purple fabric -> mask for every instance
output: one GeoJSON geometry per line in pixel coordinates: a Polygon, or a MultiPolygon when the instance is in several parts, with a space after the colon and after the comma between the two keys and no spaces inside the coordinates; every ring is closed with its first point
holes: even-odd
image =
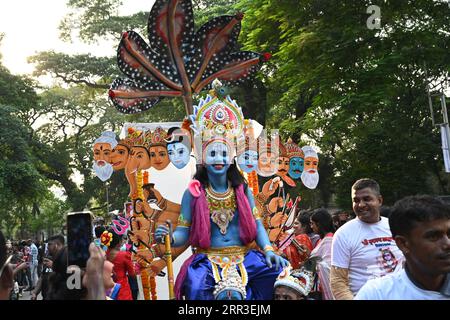
{"type": "Polygon", "coordinates": [[[176,300],[182,300],[182,294],[183,285],[187,275],[188,269],[192,262],[196,256],[196,254],[192,254],[183,264],[176,278],[174,289],[176,298],[176,300]]]}
{"type": "MultiPolygon", "coordinates": [[[[211,243],[211,230],[210,213],[204,188],[200,187],[200,197],[193,197],[191,204],[192,220],[190,236],[190,243],[193,247],[197,247],[205,249],[209,248],[211,243]]],[[[242,184],[235,189],[239,221],[239,232],[240,238],[245,246],[255,240],[257,234],[255,221],[253,217],[249,202],[244,191],[244,185],[242,184]]]]}
{"type": "Polygon", "coordinates": [[[256,225],[248,199],[244,191],[244,185],[242,184],[235,188],[237,206],[239,214],[239,228],[240,238],[242,242],[246,245],[250,243],[255,239],[257,234],[256,225]]]}
{"type": "Polygon", "coordinates": [[[206,197],[204,188],[200,186],[200,197],[193,197],[191,204],[191,214],[192,218],[191,223],[190,242],[191,246],[195,247],[204,248],[209,248],[211,241],[211,233],[210,214],[206,197]]]}

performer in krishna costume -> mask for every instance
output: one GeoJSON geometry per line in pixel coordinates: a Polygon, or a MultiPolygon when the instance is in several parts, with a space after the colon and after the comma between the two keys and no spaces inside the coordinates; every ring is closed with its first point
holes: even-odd
{"type": "MultiPolygon", "coordinates": [[[[140,266],[148,275],[155,262],[151,260],[155,255],[154,235],[161,241],[167,229],[161,224],[153,235],[154,227],[163,222],[164,213],[172,218],[179,214],[180,218],[172,221],[176,227],[173,252],[190,244],[197,250],[180,274],[177,283],[179,297],[183,294],[189,299],[237,298],[242,299],[270,299],[275,279],[281,267],[288,262],[274,254],[254,203],[252,194],[259,194],[256,171],[250,169],[249,177],[250,187],[246,186],[245,181],[233,161],[235,139],[242,139],[245,122],[240,109],[235,102],[228,97],[225,88],[218,88],[214,95],[210,95],[194,109],[194,96],[212,88],[213,80],[218,79],[228,86],[238,85],[254,76],[263,64],[271,58],[270,54],[239,50],[237,45],[243,14],[225,15],[212,19],[196,30],[191,0],[155,0],[148,19],[148,42],[137,33],[131,30],[123,33],[117,52],[118,66],[124,75],[112,83],[109,92],[110,100],[119,112],[131,114],[147,111],[162,100],[177,97],[183,100],[187,116],[192,115],[192,128],[198,136],[210,135],[196,149],[198,162],[207,161],[198,168],[196,179],[183,196],[180,213],[173,204],[161,197],[152,186],[146,186],[147,191],[143,191],[143,171],[151,167],[157,170],[164,170],[171,161],[176,168],[181,169],[187,165],[190,159],[191,146],[195,144],[189,129],[180,135],[170,129],[168,134],[133,130],[126,139],[129,153],[124,172],[130,185],[130,199],[135,202],[135,220],[131,222],[132,233],[130,237],[139,248],[134,256],[139,258],[140,266]],[[159,218],[154,217],[160,214],[149,207],[147,201],[156,198],[156,205],[163,211],[159,218]],[[251,245],[259,248],[266,253],[247,249],[251,245]],[[148,144],[152,139],[160,145],[148,144]]],[[[277,154],[273,152],[263,152],[262,162],[268,168],[264,171],[269,177],[277,171],[277,154]]],[[[265,199],[274,193],[279,184],[273,182],[274,188],[270,189],[265,184],[261,193],[265,199]]],[[[255,163],[255,149],[249,153],[255,163]]]]}
{"type": "MultiPolygon", "coordinates": [[[[232,160],[235,152],[233,140],[242,135],[243,121],[242,111],[228,95],[225,99],[219,99],[217,87],[194,109],[193,126],[197,138],[201,137],[203,141],[201,148],[203,164],[199,165],[197,173],[183,196],[179,223],[172,236],[172,246],[177,247],[189,242],[196,252],[185,262],[177,278],[175,289],[178,300],[184,296],[187,300],[233,299],[238,300],[272,299],[274,282],[284,266],[288,265],[287,261],[275,254],[254,203],[252,192],[247,186],[243,177],[232,160]],[[249,249],[254,241],[261,250],[249,249]]],[[[166,226],[159,226],[155,233],[156,240],[160,242],[169,231],[166,226]]]]}

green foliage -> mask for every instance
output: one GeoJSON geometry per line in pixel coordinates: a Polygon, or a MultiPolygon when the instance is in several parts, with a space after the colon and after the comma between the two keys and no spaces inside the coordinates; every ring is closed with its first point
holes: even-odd
{"type": "Polygon", "coordinates": [[[60,199],[56,198],[51,192],[48,192],[43,200],[40,202],[39,213],[33,216],[31,216],[29,225],[32,232],[36,234],[40,232],[45,231],[48,237],[49,236],[60,233],[65,223],[65,214],[70,211],[68,204],[60,199]]]}
{"type": "Polygon", "coordinates": [[[211,1],[199,0],[192,0],[194,12],[195,25],[197,29],[210,20],[216,17],[223,15],[235,15],[238,11],[235,7],[239,1],[237,0],[215,0],[211,1]]]}
{"type": "Polygon", "coordinates": [[[29,58],[28,62],[36,64],[33,75],[36,76],[50,75],[61,80],[66,83],[77,84],[84,84],[94,88],[107,89],[113,78],[118,75],[118,69],[116,65],[116,58],[104,57],[95,57],[89,54],[73,55],[73,56],[61,53],[56,53],[52,51],[41,52],[29,58]]]}
{"type": "Polygon", "coordinates": [[[81,40],[88,43],[92,43],[107,39],[119,40],[123,31],[132,30],[143,32],[146,28],[146,23],[149,12],[141,12],[128,16],[118,16],[118,10],[123,1],[117,0],[95,0],[91,1],[77,0],[69,0],[67,5],[74,10],[66,16],[61,23],[59,28],[61,38],[66,41],[71,41],[75,33],[81,40]]]}
{"type": "Polygon", "coordinates": [[[315,144],[330,161],[333,170],[330,181],[337,196],[337,205],[348,207],[350,199],[350,187],[355,180],[362,177],[371,177],[379,180],[387,205],[406,195],[418,193],[449,193],[449,186],[442,177],[442,163],[439,132],[430,125],[425,89],[428,82],[440,80],[450,65],[448,29],[450,25],[447,2],[439,1],[385,1],[381,4],[382,30],[369,30],[366,25],[367,18],[366,9],[372,3],[368,1],[264,1],[244,0],[239,3],[247,14],[242,39],[247,48],[260,51],[268,50],[273,53],[271,65],[267,70],[271,78],[268,95],[271,105],[270,124],[279,126],[284,133],[315,144]],[[424,64],[427,68],[428,79],[425,75],[424,64]],[[429,182],[438,180],[438,184],[429,182]]]}
{"type": "MultiPolygon", "coordinates": [[[[350,207],[350,186],[357,178],[370,177],[379,180],[387,205],[405,195],[420,193],[449,193],[450,189],[449,177],[443,172],[439,131],[431,125],[426,97],[426,84],[439,84],[450,66],[449,37],[450,18],[447,1],[380,1],[382,30],[368,30],[366,9],[373,1],[289,0],[193,0],[196,28],[212,18],[224,14],[245,13],[240,41],[246,51],[272,52],[272,58],[255,81],[232,89],[231,94],[243,108],[245,116],[257,120],[268,127],[280,129],[284,138],[290,136],[301,145],[316,145],[320,152],[320,182],[317,190],[297,189],[303,197],[301,207],[333,206],[350,207]]],[[[37,65],[35,75],[52,75],[70,86],[49,89],[37,97],[32,88],[35,84],[25,78],[12,75],[0,68],[0,103],[15,108],[5,110],[5,124],[9,126],[19,121],[31,125],[44,116],[48,123],[35,130],[30,127],[21,130],[24,144],[16,146],[6,143],[0,144],[2,156],[13,153],[16,148],[23,149],[21,162],[8,157],[10,167],[24,178],[11,184],[6,176],[10,170],[3,170],[0,179],[1,194],[6,199],[16,197],[14,189],[35,177],[45,177],[65,190],[68,205],[73,211],[100,206],[99,212],[106,213],[106,187],[108,187],[110,210],[120,209],[129,190],[121,173],[115,173],[107,186],[93,175],[91,143],[104,130],[113,130],[118,134],[124,122],[182,121],[185,108],[179,99],[166,99],[144,114],[122,116],[108,102],[106,89],[119,72],[116,65],[115,48],[104,57],[94,57],[88,54],[74,56],[52,52],[40,52],[29,60],[37,65]],[[74,174],[83,178],[75,183],[74,174]]],[[[75,36],[88,43],[98,42],[102,39],[114,39],[116,45],[123,31],[134,30],[145,36],[148,12],[139,12],[127,17],[118,15],[121,0],[69,0],[70,13],[61,24],[60,30],[63,38],[70,41],[75,36]]]]}

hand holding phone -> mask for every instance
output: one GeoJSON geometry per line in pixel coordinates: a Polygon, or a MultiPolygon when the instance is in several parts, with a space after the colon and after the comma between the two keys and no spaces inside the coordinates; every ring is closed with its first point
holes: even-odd
{"type": "Polygon", "coordinates": [[[75,265],[81,268],[86,267],[86,263],[90,256],[89,247],[93,240],[92,227],[92,215],[88,212],[76,212],[67,214],[67,233],[68,255],[68,265],[75,265]]]}

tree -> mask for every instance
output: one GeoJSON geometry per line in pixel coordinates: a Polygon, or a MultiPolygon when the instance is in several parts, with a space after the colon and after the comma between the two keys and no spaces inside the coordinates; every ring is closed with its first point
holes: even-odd
{"type": "MultiPolygon", "coordinates": [[[[132,29],[145,34],[148,12],[142,12],[126,17],[121,17],[116,14],[121,1],[72,1],[67,2],[72,11],[63,21],[60,28],[64,39],[69,40],[76,36],[91,44],[104,38],[113,39],[110,57],[94,57],[90,55],[70,55],[54,52],[40,52],[28,60],[36,65],[34,76],[50,75],[60,80],[60,86],[48,89],[40,95],[40,103],[23,116],[30,124],[40,117],[45,117],[46,121],[45,125],[31,132],[34,140],[34,152],[39,155],[38,169],[40,173],[64,189],[68,202],[73,210],[81,210],[87,207],[101,208],[98,212],[106,212],[106,191],[108,187],[111,209],[120,209],[126,197],[126,183],[121,173],[115,173],[108,185],[104,185],[91,173],[92,158],[91,143],[105,130],[112,130],[118,133],[124,122],[149,122],[182,121],[185,115],[181,101],[173,100],[163,101],[146,113],[135,115],[124,115],[117,112],[106,99],[106,90],[111,82],[119,73],[115,53],[118,42],[123,31],[132,29]],[[76,184],[73,179],[75,174],[81,177],[76,184]]],[[[209,14],[224,13],[236,13],[223,5],[226,1],[213,1],[217,4],[212,11],[210,6],[204,9],[208,14],[196,14],[200,19],[207,19],[209,14]]],[[[258,106],[260,101],[248,93],[252,86],[247,87],[236,94],[245,96],[246,104],[258,106]]],[[[265,121],[264,113],[253,112],[258,121],[265,121]]],[[[257,91],[264,95],[264,89],[262,85],[257,91]]],[[[199,9],[204,3],[200,1],[195,4],[199,9]]],[[[248,108],[254,110],[258,108],[248,108]]]]}
{"type": "Polygon", "coordinates": [[[270,70],[271,82],[268,86],[271,111],[271,123],[281,123],[280,128],[288,134],[316,144],[326,156],[330,158],[333,169],[333,183],[338,205],[348,207],[350,186],[356,179],[367,176],[379,180],[387,205],[406,195],[427,192],[449,192],[448,185],[442,177],[442,163],[438,131],[433,128],[429,120],[425,88],[428,83],[440,81],[449,68],[449,28],[448,4],[444,1],[385,1],[381,4],[382,16],[382,29],[375,30],[368,29],[366,9],[371,3],[367,1],[245,1],[239,3],[248,14],[244,25],[243,40],[247,48],[254,50],[272,50],[274,56],[270,70]],[[439,180],[437,189],[429,180],[439,180]],[[424,75],[426,62],[428,78],[424,75]]]}

